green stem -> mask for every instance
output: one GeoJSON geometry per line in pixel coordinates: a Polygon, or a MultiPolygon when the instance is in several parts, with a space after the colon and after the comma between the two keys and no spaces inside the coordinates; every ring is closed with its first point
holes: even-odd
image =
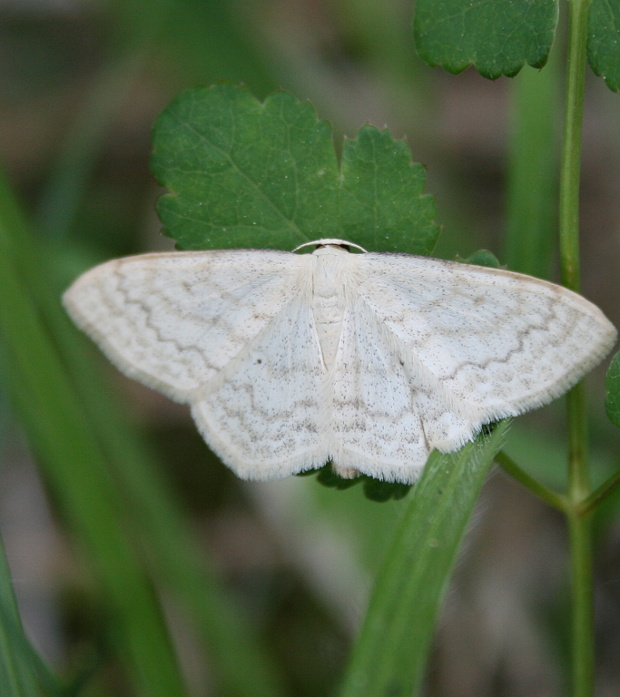
{"type": "Polygon", "coordinates": [[[595,509],[620,486],[620,471],[614,473],[589,496],[582,503],[580,511],[582,515],[586,515],[590,513],[595,509]]]}
{"type": "Polygon", "coordinates": [[[572,580],[571,596],[573,612],[572,617],[572,659],[573,697],[589,697],[593,696],[594,672],[593,631],[594,619],[593,615],[592,560],[590,517],[573,513],[568,515],[572,580]]]}
{"type": "Polygon", "coordinates": [[[567,84],[563,143],[562,150],[562,165],[560,177],[560,253],[562,281],[565,286],[575,291],[579,290],[580,267],[579,260],[579,190],[585,73],[587,19],[589,0],[569,0],[569,39],[567,63],[567,84]]]}
{"type": "MultiPolygon", "coordinates": [[[[593,600],[591,574],[591,534],[589,520],[581,511],[582,502],[589,497],[591,491],[587,466],[587,437],[584,387],[580,383],[567,395],[567,416],[569,433],[568,490],[568,517],[571,553],[572,587],[572,643],[573,697],[590,697],[593,693],[593,670],[594,660],[593,637],[593,600]]],[[[580,274],[579,251],[579,188],[586,57],[587,24],[589,0],[569,0],[569,25],[566,98],[560,191],[559,222],[560,228],[560,253],[562,281],[566,287],[578,292],[580,274]]]]}
{"type": "Polygon", "coordinates": [[[566,498],[548,488],[532,477],[526,472],[509,456],[504,451],[500,451],[495,457],[495,461],[510,475],[544,502],[558,510],[565,512],[567,509],[567,502],[566,498]]]}

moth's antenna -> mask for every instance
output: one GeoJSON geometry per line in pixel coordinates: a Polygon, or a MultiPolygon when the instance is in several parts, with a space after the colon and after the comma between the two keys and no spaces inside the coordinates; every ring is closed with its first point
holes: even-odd
{"type": "Polygon", "coordinates": [[[351,246],[365,253],[368,251],[359,245],[344,240],[332,238],[327,239],[321,239],[304,243],[292,250],[294,253],[304,248],[310,246],[315,246],[318,248],[329,245],[338,246],[350,251],[351,246]]]}

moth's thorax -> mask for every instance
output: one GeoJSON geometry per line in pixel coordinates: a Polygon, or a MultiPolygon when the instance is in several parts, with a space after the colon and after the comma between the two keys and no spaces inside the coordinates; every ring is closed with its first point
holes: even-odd
{"type": "Polygon", "coordinates": [[[345,287],[349,288],[352,281],[351,267],[354,260],[354,256],[342,248],[331,245],[317,249],[313,254],[314,262],[312,285],[312,310],[315,321],[324,362],[327,369],[331,368],[334,363],[341,335],[345,308],[345,287]]]}

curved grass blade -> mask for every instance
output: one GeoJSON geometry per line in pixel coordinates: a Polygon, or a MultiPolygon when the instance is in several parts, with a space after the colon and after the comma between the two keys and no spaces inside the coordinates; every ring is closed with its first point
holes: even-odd
{"type": "Polygon", "coordinates": [[[339,697],[411,697],[419,688],[423,679],[428,651],[433,635],[441,601],[457,556],[459,545],[480,490],[496,454],[501,449],[509,421],[499,423],[490,435],[480,438],[453,455],[432,454],[413,493],[374,589],[362,630],[355,646],[339,697]]]}
{"type": "Polygon", "coordinates": [[[39,693],[34,668],[31,662],[31,657],[23,648],[27,641],[24,635],[12,588],[10,570],[8,566],[1,541],[0,542],[0,694],[4,697],[37,697],[39,693]]]}

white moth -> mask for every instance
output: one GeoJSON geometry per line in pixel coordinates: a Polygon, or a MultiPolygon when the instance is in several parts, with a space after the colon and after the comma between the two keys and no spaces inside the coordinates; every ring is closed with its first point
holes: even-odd
{"type": "Polygon", "coordinates": [[[214,452],[243,479],[272,479],[331,464],[344,477],[360,472],[385,480],[409,483],[417,479],[432,449],[450,453],[474,438],[485,424],[541,406],[565,392],[608,354],[616,339],[616,330],[597,307],[564,287],[513,272],[403,254],[348,252],[353,243],[330,239],[310,243],[318,248],[310,255],[271,250],[230,250],[149,254],[110,261],[83,274],[63,296],[69,315],[123,372],[179,402],[188,403],[201,434],[214,452]]]}

